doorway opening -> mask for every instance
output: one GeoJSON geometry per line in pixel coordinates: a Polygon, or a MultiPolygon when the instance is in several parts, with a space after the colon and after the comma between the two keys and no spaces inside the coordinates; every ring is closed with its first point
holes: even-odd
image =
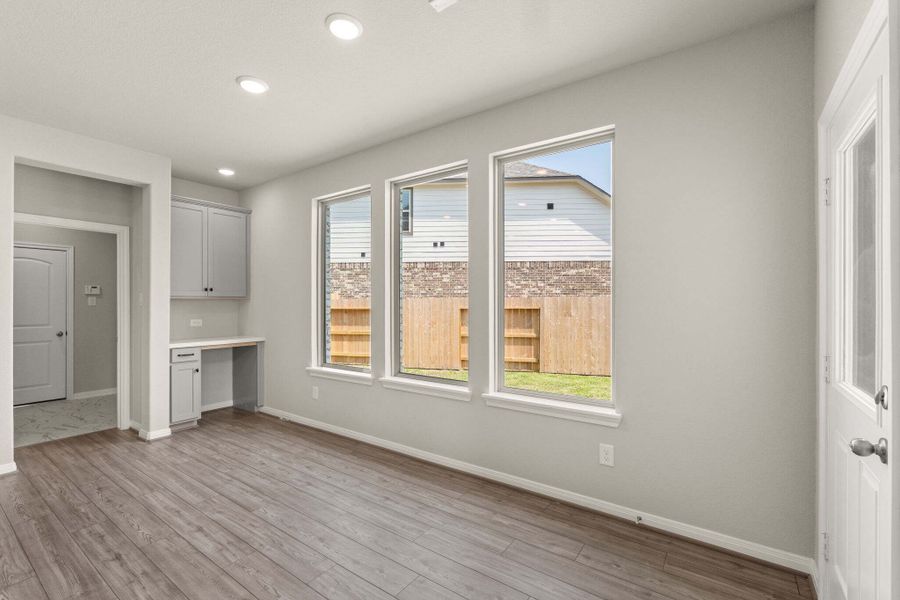
{"type": "MultiPolygon", "coordinates": [[[[13,363],[14,445],[19,447],[111,428],[127,429],[130,425],[130,289],[129,226],[43,215],[16,211],[14,215],[14,310],[13,363]]],[[[82,177],[42,170],[36,177],[82,177]]],[[[37,206],[27,199],[21,208],[28,210],[37,206]]]]}

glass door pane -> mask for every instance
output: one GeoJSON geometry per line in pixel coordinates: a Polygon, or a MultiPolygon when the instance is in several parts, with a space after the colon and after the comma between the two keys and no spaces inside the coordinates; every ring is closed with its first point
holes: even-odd
{"type": "Polygon", "coordinates": [[[850,340],[850,355],[853,385],[867,393],[874,394],[877,387],[877,346],[878,342],[877,323],[878,295],[877,248],[877,198],[878,192],[877,175],[877,139],[874,121],[860,138],[853,149],[852,175],[853,183],[851,202],[852,236],[851,256],[852,272],[850,282],[852,286],[851,312],[852,332],[850,340]]]}

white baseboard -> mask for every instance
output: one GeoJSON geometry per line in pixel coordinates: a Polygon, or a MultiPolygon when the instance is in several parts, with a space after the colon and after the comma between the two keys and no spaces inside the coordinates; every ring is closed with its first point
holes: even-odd
{"type": "Polygon", "coordinates": [[[732,551],[804,573],[810,574],[814,571],[815,565],[813,558],[803,556],[670,519],[646,513],[585,495],[433,453],[294,414],[285,411],[264,406],[259,409],[262,413],[333,433],[457,470],[600,512],[636,522],[639,516],[641,524],[732,551]]]}
{"type": "Polygon", "coordinates": [[[140,438],[146,441],[152,441],[164,438],[171,436],[171,429],[167,427],[162,429],[151,431],[147,431],[143,429],[140,429],[138,434],[140,438]]]}
{"type": "Polygon", "coordinates": [[[17,467],[15,462],[11,462],[6,464],[0,465],[0,475],[3,475],[16,472],[17,471],[17,467]]]}
{"type": "Polygon", "coordinates": [[[72,394],[72,399],[76,400],[92,398],[105,396],[116,395],[117,393],[117,388],[111,388],[85,391],[72,394]]]}
{"type": "Polygon", "coordinates": [[[201,413],[204,412],[225,408],[233,406],[233,400],[227,400],[225,401],[218,402],[205,405],[201,405],[201,413]]]}

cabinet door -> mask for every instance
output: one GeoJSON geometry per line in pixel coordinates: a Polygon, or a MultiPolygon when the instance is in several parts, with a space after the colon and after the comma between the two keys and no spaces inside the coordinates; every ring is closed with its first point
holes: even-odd
{"type": "Polygon", "coordinates": [[[171,288],[170,295],[174,297],[207,297],[207,208],[192,204],[173,201],[171,205],[171,288]]]}
{"type": "Polygon", "coordinates": [[[200,414],[201,383],[200,368],[200,361],[191,363],[179,363],[171,365],[170,390],[170,420],[172,424],[198,419],[200,414]]]}
{"type": "Polygon", "coordinates": [[[208,208],[208,277],[209,295],[215,297],[246,297],[247,291],[247,214],[215,208],[208,208]]]}

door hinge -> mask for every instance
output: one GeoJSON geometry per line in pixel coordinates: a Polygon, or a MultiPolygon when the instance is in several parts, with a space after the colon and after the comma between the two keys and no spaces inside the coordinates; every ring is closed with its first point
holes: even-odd
{"type": "Polygon", "coordinates": [[[827,532],[822,532],[822,539],[823,537],[822,546],[822,556],[825,561],[830,561],[829,544],[829,537],[827,532]]]}
{"type": "Polygon", "coordinates": [[[831,178],[825,178],[824,183],[824,202],[826,206],[831,206],[831,178]]]}
{"type": "Polygon", "coordinates": [[[831,355],[824,355],[824,375],[825,383],[831,383],[831,355]]]}

